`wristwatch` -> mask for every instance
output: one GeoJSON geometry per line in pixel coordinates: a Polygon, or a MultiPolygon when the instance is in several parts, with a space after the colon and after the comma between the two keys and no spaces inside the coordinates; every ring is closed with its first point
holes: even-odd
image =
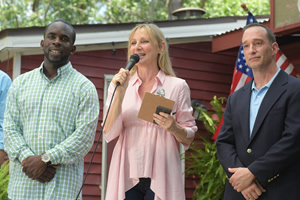
{"type": "Polygon", "coordinates": [[[41,156],[41,160],[48,166],[52,165],[51,164],[51,159],[49,154],[45,153],[44,152],[41,156]]]}

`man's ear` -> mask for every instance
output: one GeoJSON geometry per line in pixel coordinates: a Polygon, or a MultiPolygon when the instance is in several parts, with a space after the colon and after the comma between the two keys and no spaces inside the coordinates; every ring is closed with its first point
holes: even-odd
{"type": "Polygon", "coordinates": [[[272,55],[276,55],[279,49],[279,46],[277,42],[274,42],[272,45],[272,55]]]}
{"type": "Polygon", "coordinates": [[[44,40],[41,40],[40,45],[40,46],[43,50],[44,44],[44,40]]]}
{"type": "Polygon", "coordinates": [[[74,54],[76,50],[76,46],[72,46],[72,49],[70,53],[72,56],[74,54]]]}

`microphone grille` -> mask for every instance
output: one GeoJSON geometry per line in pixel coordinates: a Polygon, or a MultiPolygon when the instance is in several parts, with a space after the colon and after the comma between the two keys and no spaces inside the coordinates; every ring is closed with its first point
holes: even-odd
{"type": "Polygon", "coordinates": [[[138,63],[140,58],[139,55],[135,54],[132,54],[130,57],[130,61],[132,59],[136,62],[134,63],[138,63]]]}

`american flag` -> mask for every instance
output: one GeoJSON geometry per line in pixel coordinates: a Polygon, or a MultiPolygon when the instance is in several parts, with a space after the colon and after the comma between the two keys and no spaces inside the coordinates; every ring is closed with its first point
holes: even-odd
{"type": "MultiPolygon", "coordinates": [[[[229,95],[231,94],[243,86],[247,83],[253,78],[253,74],[251,69],[247,64],[244,56],[243,47],[241,43],[239,50],[238,55],[235,66],[232,81],[231,90],[229,95]]],[[[279,50],[276,55],[276,63],[278,67],[279,67],[289,74],[293,76],[297,76],[297,73],[293,65],[289,62],[284,54],[279,50]]],[[[251,12],[248,12],[247,22],[246,25],[250,24],[251,23],[258,23],[254,16],[253,16],[251,12]]],[[[216,140],[223,123],[223,116],[222,118],[215,133],[211,139],[216,140]]]]}

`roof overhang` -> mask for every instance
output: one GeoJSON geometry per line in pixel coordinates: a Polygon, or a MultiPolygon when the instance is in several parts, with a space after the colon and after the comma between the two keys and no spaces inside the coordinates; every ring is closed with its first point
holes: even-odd
{"type": "MultiPolygon", "coordinates": [[[[212,52],[217,52],[227,50],[238,47],[241,45],[241,41],[243,33],[243,28],[239,28],[239,29],[219,35],[213,37],[212,42],[212,52]]],[[[270,21],[265,21],[262,23],[268,27],[270,27],[270,21]]],[[[246,24],[246,23],[242,26],[240,27],[244,27],[246,24]]]]}
{"type": "MultiPolygon", "coordinates": [[[[156,21],[155,24],[159,26],[167,39],[169,44],[173,44],[190,43],[206,41],[212,41],[213,36],[222,34],[228,31],[238,29],[245,25],[247,17],[243,16],[238,17],[225,17],[206,19],[203,18],[199,19],[175,20],[165,21],[156,21]]],[[[101,24],[79,25],[74,25],[76,32],[76,40],[75,44],[77,47],[77,51],[84,51],[125,48],[127,47],[127,42],[130,32],[136,23],[124,23],[122,24],[101,24]]],[[[0,32],[0,60],[3,61],[8,59],[16,53],[21,53],[21,55],[31,55],[42,54],[42,51],[40,47],[40,42],[43,38],[44,27],[26,27],[28,28],[7,29],[0,32]]],[[[265,20],[269,18],[265,16],[257,17],[258,20],[265,20]]]]}

